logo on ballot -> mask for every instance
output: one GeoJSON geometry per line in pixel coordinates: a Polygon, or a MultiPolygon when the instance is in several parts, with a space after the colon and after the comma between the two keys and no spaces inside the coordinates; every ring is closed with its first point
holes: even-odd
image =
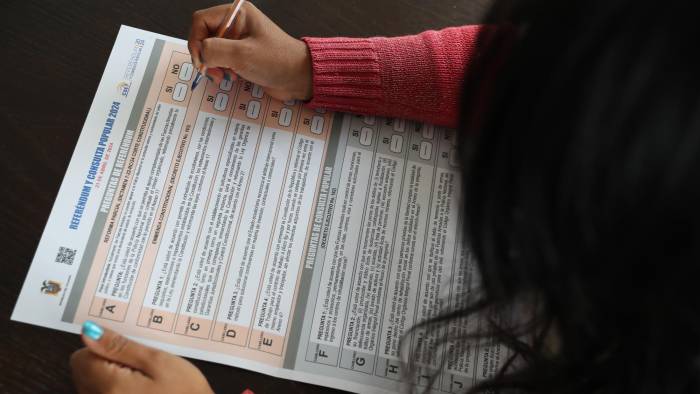
{"type": "Polygon", "coordinates": [[[50,280],[45,280],[42,282],[41,291],[42,293],[52,295],[56,295],[60,292],[61,288],[61,283],[56,281],[50,280]]]}
{"type": "Polygon", "coordinates": [[[125,97],[127,97],[129,92],[130,87],[130,83],[126,82],[127,81],[123,81],[117,84],[117,90],[119,94],[125,97]]]}

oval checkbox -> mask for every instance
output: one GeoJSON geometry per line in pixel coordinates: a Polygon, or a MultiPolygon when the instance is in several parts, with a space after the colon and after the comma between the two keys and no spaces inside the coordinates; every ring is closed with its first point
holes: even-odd
{"type": "Polygon", "coordinates": [[[323,130],[324,124],[324,118],[321,116],[314,116],[311,121],[311,128],[310,126],[311,132],[312,132],[316,134],[321,134],[323,130]]]}
{"type": "Polygon", "coordinates": [[[427,141],[423,141],[420,146],[420,149],[419,154],[420,158],[426,160],[430,160],[432,155],[432,143],[427,141]]]}
{"type": "Polygon", "coordinates": [[[373,131],[371,128],[367,127],[363,127],[360,132],[360,136],[359,141],[361,145],[367,146],[371,145],[372,141],[373,131]]]}
{"type": "Polygon", "coordinates": [[[246,111],[246,116],[252,119],[257,119],[259,115],[260,111],[260,102],[256,100],[251,100],[248,104],[246,111]]]}
{"type": "Polygon", "coordinates": [[[264,95],[264,91],[262,87],[256,84],[253,84],[253,89],[252,87],[251,95],[256,98],[262,98],[264,95]]]}
{"type": "Polygon", "coordinates": [[[172,99],[175,101],[180,102],[184,101],[187,95],[188,88],[186,84],[184,83],[178,82],[180,83],[176,83],[173,89],[172,95],[172,99]]]}
{"type": "Polygon", "coordinates": [[[225,91],[229,91],[231,90],[233,85],[233,81],[224,79],[220,82],[219,87],[220,89],[225,91]]]}
{"type": "Polygon", "coordinates": [[[423,138],[428,139],[433,139],[434,133],[434,126],[429,124],[424,124],[421,131],[423,138]]]}
{"type": "Polygon", "coordinates": [[[229,96],[227,94],[219,92],[216,96],[213,108],[219,111],[224,111],[226,108],[228,101],[229,96]]]}
{"type": "Polygon", "coordinates": [[[457,149],[455,148],[451,148],[448,155],[448,162],[450,166],[455,167],[459,167],[459,162],[458,158],[457,149]]]}
{"type": "Polygon", "coordinates": [[[290,126],[292,118],[292,110],[288,108],[282,108],[280,112],[278,121],[279,125],[287,127],[288,126],[290,126]]]}
{"type": "Polygon", "coordinates": [[[402,151],[403,141],[403,136],[399,135],[393,135],[391,139],[390,148],[391,151],[396,153],[400,153],[402,151]]]}
{"type": "Polygon", "coordinates": [[[193,72],[193,65],[190,63],[186,62],[181,65],[178,75],[178,78],[183,81],[188,81],[191,79],[193,72]]]}

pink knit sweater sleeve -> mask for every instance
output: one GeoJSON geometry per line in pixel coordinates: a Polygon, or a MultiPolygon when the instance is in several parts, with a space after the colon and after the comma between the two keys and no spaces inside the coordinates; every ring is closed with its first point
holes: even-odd
{"type": "Polygon", "coordinates": [[[322,107],[333,110],[393,117],[406,118],[452,127],[457,126],[460,94],[466,67],[474,55],[476,40],[481,26],[476,25],[448,28],[438,31],[427,31],[417,35],[389,38],[382,37],[366,38],[303,38],[310,50],[313,70],[313,97],[309,104],[315,107],[322,107]]]}

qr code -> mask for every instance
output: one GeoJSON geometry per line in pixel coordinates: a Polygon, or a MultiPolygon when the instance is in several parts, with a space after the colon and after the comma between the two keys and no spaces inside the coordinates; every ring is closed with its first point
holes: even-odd
{"type": "Polygon", "coordinates": [[[76,251],[75,249],[71,249],[66,247],[59,247],[59,249],[54,262],[63,264],[72,265],[75,257],[76,251]]]}

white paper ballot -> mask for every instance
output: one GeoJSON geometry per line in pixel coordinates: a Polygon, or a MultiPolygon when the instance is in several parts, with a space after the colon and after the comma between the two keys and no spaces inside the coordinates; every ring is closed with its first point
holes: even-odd
{"type": "MultiPolygon", "coordinates": [[[[239,367],[275,376],[359,392],[397,392],[404,377],[399,355],[400,339],[412,326],[464,301],[464,295],[476,281],[476,271],[468,250],[460,244],[460,176],[455,153],[455,132],[411,121],[326,112],[297,102],[272,100],[260,86],[242,80],[217,84],[206,80],[193,92],[190,88],[195,72],[184,41],[128,27],[121,28],[16,306],[12,319],[75,333],[84,320],[91,320],[151,345],[182,355],[239,367]]],[[[416,361],[421,370],[414,383],[425,385],[429,374],[438,373],[434,392],[460,392],[478,380],[492,376],[505,355],[499,346],[465,346],[453,339],[464,327],[451,326],[437,333],[418,330],[407,337],[403,355],[416,361]],[[440,339],[449,345],[429,352],[440,339]]]]}

